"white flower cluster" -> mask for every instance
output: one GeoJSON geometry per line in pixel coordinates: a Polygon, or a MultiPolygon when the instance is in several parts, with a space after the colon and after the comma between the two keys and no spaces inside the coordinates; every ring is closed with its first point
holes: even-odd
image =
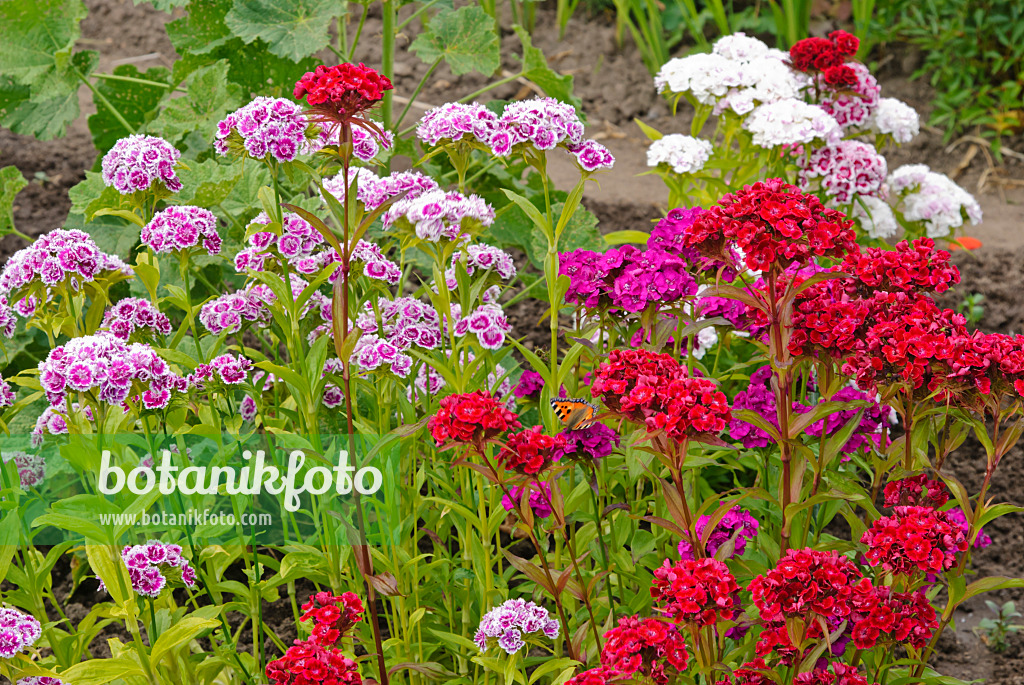
{"type": "Polygon", "coordinates": [[[661,164],[667,164],[675,173],[682,174],[692,173],[701,169],[711,156],[713,149],[712,144],[708,141],[680,134],[670,134],[664,136],[660,139],[652,142],[647,152],[647,166],[655,167],[661,164]]]}
{"type": "Polygon", "coordinates": [[[923,221],[929,238],[941,238],[950,235],[952,230],[963,225],[965,217],[975,226],[982,221],[982,210],[973,196],[946,176],[932,171],[925,164],[903,165],[890,174],[888,181],[890,189],[901,196],[900,210],[907,221],[923,221]]]}
{"type": "Polygon", "coordinates": [[[752,142],[759,147],[768,148],[790,145],[800,145],[818,141],[830,146],[838,144],[842,136],[842,132],[836,120],[819,107],[791,98],[758,106],[744,123],[744,127],[752,134],[752,142]]]}
{"type": "Polygon", "coordinates": [[[655,84],[659,91],[683,94],[689,92],[701,104],[713,104],[716,115],[729,110],[742,117],[754,110],[757,105],[775,102],[783,99],[800,97],[801,89],[809,83],[808,77],[789,68],[787,53],[769,47],[761,41],[740,32],[718,39],[711,54],[697,54],[671,60],[665,64],[655,78],[655,84]]]}
{"type": "Polygon", "coordinates": [[[882,134],[890,134],[896,142],[901,144],[909,142],[919,133],[920,127],[919,117],[916,111],[904,102],[894,98],[881,98],[872,118],[871,127],[882,134]]]}
{"type": "Polygon", "coordinates": [[[851,218],[857,221],[860,226],[868,235],[872,239],[887,239],[895,235],[899,227],[891,207],[884,201],[877,197],[869,195],[859,196],[852,206],[851,218]]]}

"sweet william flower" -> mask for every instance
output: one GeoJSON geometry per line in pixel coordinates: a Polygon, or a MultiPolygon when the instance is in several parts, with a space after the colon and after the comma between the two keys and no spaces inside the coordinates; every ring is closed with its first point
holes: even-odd
{"type": "Polygon", "coordinates": [[[505,448],[497,455],[496,460],[507,470],[523,474],[534,476],[547,468],[554,460],[555,452],[564,448],[566,440],[563,434],[552,436],[544,434],[542,426],[534,426],[521,432],[510,434],[507,439],[505,448]]]}
{"type": "Polygon", "coordinates": [[[41,637],[41,627],[39,621],[32,616],[21,612],[14,608],[4,607],[0,609],[0,658],[10,659],[20,652],[32,646],[41,637]]]}
{"type": "Polygon", "coordinates": [[[868,548],[865,557],[872,566],[880,566],[891,573],[912,576],[920,572],[937,574],[949,570],[955,563],[957,554],[967,551],[969,545],[964,532],[947,514],[930,507],[912,506],[896,506],[892,515],[877,519],[860,539],[868,548]]]}
{"type": "Polygon", "coordinates": [[[557,639],[560,633],[560,625],[558,620],[551,618],[547,609],[534,603],[519,599],[510,599],[488,611],[482,618],[473,640],[482,652],[486,652],[495,645],[509,655],[514,655],[526,646],[526,639],[535,638],[542,635],[549,639],[557,639]]]}
{"type": "Polygon", "coordinates": [[[809,549],[791,549],[780,559],[775,568],[754,578],[748,587],[754,603],[765,620],[774,621],[786,618],[802,618],[809,621],[815,615],[825,618],[845,618],[853,611],[855,598],[871,591],[871,584],[848,558],[841,556],[835,551],[826,552],[809,549]]]}
{"type": "MultiPolygon", "coordinates": [[[[715,557],[720,548],[731,541],[733,546],[731,553],[725,558],[730,558],[743,555],[747,542],[756,538],[759,525],[757,520],[748,512],[737,506],[730,509],[715,527],[708,538],[705,550],[706,556],[715,557]]],[[[683,559],[694,559],[692,545],[689,540],[684,538],[679,544],[678,551],[683,559]]],[[[711,517],[707,515],[699,517],[694,527],[694,531],[698,539],[703,536],[711,517]]]]}
{"type": "Polygon", "coordinates": [[[688,656],[684,639],[675,625],[656,618],[642,619],[638,616],[621,617],[617,626],[604,634],[605,641],[601,653],[601,662],[604,668],[613,669],[625,677],[649,679],[658,685],[663,685],[687,669],[688,656]]]}
{"type": "Polygon", "coordinates": [[[140,238],[141,242],[158,254],[187,251],[201,246],[202,250],[211,255],[216,255],[220,252],[222,241],[216,229],[217,219],[213,213],[203,208],[194,206],[171,206],[157,213],[153,218],[142,230],[140,238]]]}
{"type": "Polygon", "coordinates": [[[672,564],[666,559],[663,566],[654,570],[654,579],[651,589],[651,595],[657,608],[677,623],[690,623],[700,626],[712,625],[721,620],[733,620],[739,609],[738,593],[739,588],[733,575],[723,562],[708,557],[700,560],[685,559],[672,564]]]}
{"type": "Polygon", "coordinates": [[[478,390],[474,392],[448,396],[440,400],[440,406],[436,414],[429,419],[428,428],[437,445],[441,445],[447,442],[462,443],[472,443],[479,446],[505,432],[522,427],[517,416],[491,395],[478,390]]]}
{"type": "Polygon", "coordinates": [[[171,193],[181,191],[182,185],[173,168],[182,154],[167,141],[158,137],[142,135],[131,135],[117,141],[104,157],[102,163],[102,178],[105,186],[113,187],[123,195],[148,190],[157,183],[171,193]]]}
{"type": "Polygon", "coordinates": [[[308,72],[296,83],[293,94],[295,99],[300,100],[304,98],[311,108],[320,113],[328,113],[338,121],[346,121],[359,116],[383,98],[383,92],[394,89],[390,79],[362,63],[357,64],[345,63],[334,66],[319,65],[313,72],[308,72]]]}

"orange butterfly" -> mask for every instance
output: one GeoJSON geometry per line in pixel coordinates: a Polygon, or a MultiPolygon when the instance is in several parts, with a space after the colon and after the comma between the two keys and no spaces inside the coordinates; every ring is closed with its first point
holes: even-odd
{"type": "Polygon", "coordinates": [[[586,429],[594,424],[598,409],[596,405],[582,399],[557,398],[549,401],[557,417],[568,430],[586,429]]]}

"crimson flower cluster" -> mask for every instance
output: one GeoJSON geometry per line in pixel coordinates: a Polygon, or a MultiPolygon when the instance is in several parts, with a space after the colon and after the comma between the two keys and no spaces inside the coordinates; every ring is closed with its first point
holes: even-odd
{"type": "Polygon", "coordinates": [[[557,452],[563,450],[566,445],[566,439],[563,433],[553,436],[544,434],[541,426],[534,426],[520,432],[509,434],[505,447],[496,458],[507,470],[528,475],[535,475],[546,469],[553,461],[557,452]]]}
{"type": "Polygon", "coordinates": [[[879,290],[891,292],[898,291],[906,292],[923,290],[941,293],[960,282],[960,271],[950,263],[950,254],[943,250],[936,250],[934,240],[922,236],[912,242],[901,241],[892,249],[870,248],[848,254],[836,270],[848,274],[856,282],[843,284],[853,286],[869,292],[879,290]]]}
{"type": "MultiPolygon", "coordinates": [[[[800,72],[823,71],[827,81],[831,70],[841,66],[847,57],[853,57],[859,48],[859,38],[845,31],[837,30],[829,34],[828,38],[820,37],[809,37],[796,42],[791,48],[789,53],[791,66],[800,72]]],[[[837,80],[841,78],[833,73],[832,79],[837,80]]]]}
{"type": "Polygon", "coordinates": [[[353,593],[347,592],[338,597],[326,592],[317,592],[302,607],[304,613],[300,620],[305,621],[313,619],[314,627],[311,637],[304,641],[296,640],[283,657],[268,663],[265,673],[271,685],[360,685],[362,681],[356,662],[345,657],[334,645],[361,619],[364,608],[359,598],[353,593]]]}
{"type": "Polygon", "coordinates": [[[612,350],[607,361],[597,369],[591,390],[595,397],[599,396],[612,411],[630,420],[647,425],[648,432],[663,431],[671,438],[678,441],[701,434],[716,434],[724,430],[731,417],[727,399],[711,380],[689,377],[687,368],[681,365],[670,354],[660,354],[642,350],[619,350],[612,350]]]}
{"type": "Polygon", "coordinates": [[[852,617],[852,641],[857,649],[869,649],[879,644],[907,643],[917,649],[923,648],[931,638],[939,626],[936,613],[922,590],[914,592],[893,592],[888,586],[874,587],[871,596],[857,607],[852,617]]]}
{"type": "Polygon", "coordinates": [[[305,99],[310,108],[310,118],[328,128],[341,126],[343,130],[353,124],[369,130],[380,138],[385,137],[377,126],[362,116],[383,98],[384,92],[394,88],[389,78],[362,64],[345,63],[334,66],[319,65],[313,72],[307,72],[295,85],[293,95],[296,100],[305,99]]]}
{"type": "Polygon", "coordinates": [[[754,270],[784,269],[794,263],[806,264],[814,257],[840,258],[857,249],[852,222],[837,210],[826,208],[817,197],[807,194],[777,178],[747,186],[735,193],[725,195],[719,202],[700,215],[690,228],[685,240],[686,246],[695,248],[705,257],[717,260],[729,260],[728,245],[733,244],[744,252],[746,268],[754,270]]]}
{"type": "Polygon", "coordinates": [[[880,566],[890,573],[911,576],[918,571],[937,574],[948,570],[956,563],[956,554],[967,551],[969,544],[961,528],[950,520],[947,514],[929,507],[917,506],[896,506],[892,515],[880,518],[874,522],[869,530],[865,531],[861,539],[868,547],[865,557],[872,566],[880,566]]]}
{"type": "Polygon", "coordinates": [[[942,481],[928,478],[925,473],[887,483],[883,491],[884,501],[884,506],[888,507],[905,506],[926,506],[934,508],[942,507],[950,500],[950,494],[948,489],[942,481]]]}
{"type": "Polygon", "coordinates": [[[656,618],[642,619],[638,616],[620,618],[618,626],[605,633],[605,642],[601,654],[601,666],[616,670],[623,678],[639,675],[659,685],[669,682],[670,677],[685,670],[688,660],[685,641],[675,625],[656,618]]]}
{"type": "Polygon", "coordinates": [[[428,428],[437,445],[441,445],[446,442],[463,443],[472,443],[479,446],[505,432],[522,427],[515,413],[507,409],[504,403],[485,392],[478,390],[474,392],[448,396],[442,399],[438,412],[428,421],[428,428]]]}
{"type": "Polygon", "coordinates": [[[766,621],[777,621],[787,618],[810,618],[812,613],[827,619],[849,617],[856,597],[870,593],[871,585],[850,560],[834,551],[827,552],[808,549],[791,549],[780,560],[774,569],[754,578],[748,587],[752,594],[752,599],[766,621]]]}
{"type": "Polygon", "coordinates": [[[304,613],[299,620],[305,621],[313,619],[314,627],[310,640],[322,646],[333,645],[357,623],[362,620],[364,607],[356,593],[347,592],[338,597],[322,591],[313,594],[307,603],[302,606],[304,613]]]}
{"type": "Polygon", "coordinates": [[[725,563],[711,558],[678,560],[674,565],[665,559],[664,565],[654,570],[654,580],[650,591],[657,607],[678,623],[690,623],[700,626],[712,625],[720,620],[731,620],[739,613],[738,584],[725,563]]]}

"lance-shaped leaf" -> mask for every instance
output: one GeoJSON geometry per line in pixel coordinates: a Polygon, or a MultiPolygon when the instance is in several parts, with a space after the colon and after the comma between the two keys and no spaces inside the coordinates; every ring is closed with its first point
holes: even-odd
{"type": "Polygon", "coordinates": [[[441,10],[429,23],[426,30],[413,41],[409,48],[424,62],[431,63],[443,58],[455,76],[475,71],[490,76],[499,69],[501,63],[499,38],[495,30],[494,21],[480,6],[466,6],[456,10],[448,8],[441,10]]]}

